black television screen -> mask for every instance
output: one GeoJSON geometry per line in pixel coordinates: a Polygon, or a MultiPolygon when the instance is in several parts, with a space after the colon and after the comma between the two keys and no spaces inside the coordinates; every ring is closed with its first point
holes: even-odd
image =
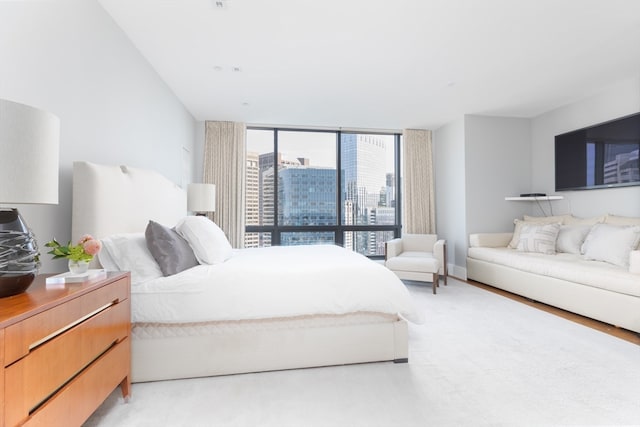
{"type": "Polygon", "coordinates": [[[640,149],[640,113],[636,114],[589,127],[555,136],[555,191],[578,190],[640,185],[639,153],[640,149]]]}

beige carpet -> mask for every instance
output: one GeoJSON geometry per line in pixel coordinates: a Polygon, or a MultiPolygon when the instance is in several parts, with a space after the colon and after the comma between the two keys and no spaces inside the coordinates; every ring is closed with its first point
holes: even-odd
{"type": "Polygon", "coordinates": [[[116,391],[85,425],[90,426],[375,426],[456,426],[571,425],[640,425],[640,346],[621,340],[461,282],[451,279],[447,287],[441,286],[437,295],[432,295],[430,285],[407,284],[416,303],[425,312],[426,324],[410,326],[410,360],[408,364],[381,363],[138,384],[134,384],[131,401],[125,404],[116,391]]]}

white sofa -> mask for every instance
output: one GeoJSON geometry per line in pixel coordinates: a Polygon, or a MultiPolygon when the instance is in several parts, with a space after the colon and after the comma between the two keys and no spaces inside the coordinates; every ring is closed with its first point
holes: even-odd
{"type": "Polygon", "coordinates": [[[552,217],[525,217],[523,221],[518,219],[513,233],[482,233],[470,235],[467,263],[467,273],[468,279],[487,284],[550,305],[623,328],[640,333],[640,251],[638,247],[640,240],[640,218],[623,217],[610,215],[589,219],[581,219],[568,215],[552,217]],[[534,241],[534,232],[547,232],[550,242],[557,227],[558,231],[554,241],[554,253],[550,253],[549,247],[534,241]]]}

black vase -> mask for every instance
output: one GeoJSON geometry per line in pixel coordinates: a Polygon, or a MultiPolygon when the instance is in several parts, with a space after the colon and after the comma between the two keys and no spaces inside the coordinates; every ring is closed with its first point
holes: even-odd
{"type": "Polygon", "coordinates": [[[37,274],[40,265],[38,247],[34,236],[24,222],[17,209],[8,209],[0,208],[0,298],[18,294],[24,292],[31,284],[37,274]]]}

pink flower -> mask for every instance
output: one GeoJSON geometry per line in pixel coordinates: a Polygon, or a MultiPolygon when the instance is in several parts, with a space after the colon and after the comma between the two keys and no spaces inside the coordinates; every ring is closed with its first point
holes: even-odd
{"type": "Polygon", "coordinates": [[[83,245],[85,243],[91,240],[94,240],[93,236],[89,235],[90,234],[86,234],[82,236],[79,241],[79,244],[83,245]]]}
{"type": "Polygon", "coordinates": [[[84,251],[88,254],[93,256],[100,252],[102,245],[100,241],[91,238],[91,239],[85,241],[83,245],[84,251]]]}

